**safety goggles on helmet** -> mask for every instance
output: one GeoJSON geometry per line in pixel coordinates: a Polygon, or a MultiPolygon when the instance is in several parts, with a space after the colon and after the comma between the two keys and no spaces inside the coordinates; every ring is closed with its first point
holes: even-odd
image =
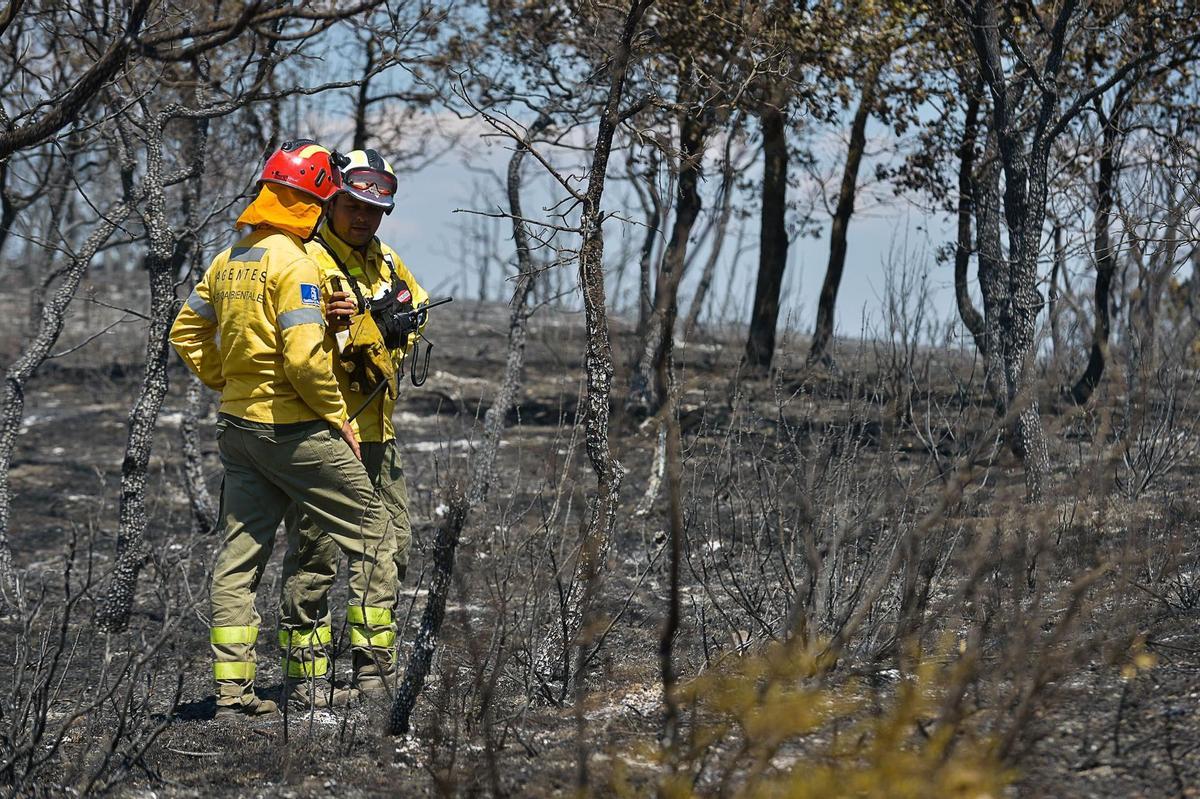
{"type": "Polygon", "coordinates": [[[342,190],[360,201],[386,209],[390,212],[394,206],[394,199],[397,189],[397,179],[391,165],[374,149],[353,150],[345,155],[335,155],[335,159],[342,170],[344,179],[342,190]]]}
{"type": "Polygon", "coordinates": [[[344,176],[342,190],[359,200],[374,205],[390,209],[394,204],[394,196],[397,190],[397,181],[394,176],[379,172],[364,170],[356,170],[344,176]]]}
{"type": "Polygon", "coordinates": [[[344,186],[357,192],[366,192],[376,197],[389,197],[395,194],[397,187],[397,182],[395,178],[389,175],[376,173],[357,172],[345,177],[344,186]]]}

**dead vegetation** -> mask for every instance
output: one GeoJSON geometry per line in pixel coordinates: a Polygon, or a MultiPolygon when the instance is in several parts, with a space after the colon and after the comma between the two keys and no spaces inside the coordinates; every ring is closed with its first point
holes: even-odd
{"type": "MultiPolygon", "coordinates": [[[[622,490],[581,708],[593,786],[640,796],[654,785],[687,785],[699,794],[760,794],[816,771],[881,797],[906,772],[992,787],[1018,777],[1022,795],[1109,795],[1091,776],[1107,768],[1118,785],[1187,783],[1194,735],[1183,678],[1196,666],[1189,626],[1200,598],[1192,524],[1200,512],[1181,488],[1194,441],[1174,427],[1174,459],[1135,455],[1164,446],[1149,435],[1161,422],[1111,423],[1133,408],[1144,416],[1183,413],[1189,397],[1139,404],[1105,383],[1112,401],[1062,427],[1057,499],[1034,512],[1024,504],[1020,464],[997,441],[998,420],[986,398],[964,391],[972,363],[936,348],[919,348],[905,372],[942,377],[898,393],[890,346],[864,344],[840,350],[846,376],[780,371],[773,380],[742,380],[731,347],[678,348],[685,531],[675,661],[679,676],[680,737],[672,747],[660,746],[662,699],[657,642],[667,603],[665,492],[638,516],[657,451],[657,433],[622,422],[613,445],[630,475],[622,490]],[[1143,685],[1176,685],[1171,713],[1152,710],[1168,700],[1143,685]],[[1161,464],[1136,496],[1130,492],[1145,463],[1161,464]],[[1051,745],[1073,729],[1080,746],[1051,745]]],[[[440,643],[408,737],[385,735],[388,708],[365,706],[249,726],[213,722],[203,610],[214,539],[193,529],[178,435],[187,382],[174,380],[158,427],[150,531],[153,553],[128,634],[101,638],[92,624],[118,518],[112,499],[123,439],[119,407],[133,376],[73,355],[36,379],[28,426],[14,462],[14,534],[23,573],[22,606],[3,621],[5,650],[14,653],[3,706],[4,789],[10,793],[119,785],[170,795],[223,790],[317,796],[329,792],[525,795],[569,792],[577,779],[574,702],[559,673],[539,669],[537,657],[562,623],[588,515],[577,381],[555,367],[582,339],[581,321],[571,313],[547,312],[532,318],[526,386],[497,455],[495,485],[463,531],[440,643]]],[[[505,329],[506,309],[481,305],[445,322],[465,329],[424,389],[409,391],[399,427],[417,523],[417,555],[401,608],[409,647],[430,581],[436,526],[445,522],[451,488],[467,472],[494,389],[483,377],[500,367],[499,354],[476,353],[473,340],[505,329]]],[[[210,490],[218,479],[209,412],[201,421],[202,463],[210,490]]],[[[271,625],[278,572],[274,563],[259,600],[271,625]]],[[[278,685],[277,666],[267,664],[264,691],[278,685]]]]}
{"type": "MultiPolygon", "coordinates": [[[[27,0],[0,12],[0,69],[10,90],[0,109],[0,234],[10,307],[30,310],[0,338],[6,369],[0,408],[0,652],[0,795],[367,795],[960,796],[1187,795],[1200,778],[1200,726],[1194,720],[1200,561],[1191,478],[1200,445],[1196,388],[1195,81],[1200,17],[1191,3],[923,4],[833,4],[657,3],[464,3],[252,4],[242,11],[176,2],[66,5],[27,0]],[[513,148],[499,202],[482,188],[462,249],[481,301],[436,311],[436,368],[425,387],[407,390],[396,419],[416,525],[416,554],[401,603],[406,679],[390,702],[230,725],[214,722],[205,616],[220,473],[212,442],[214,407],[167,351],[162,333],[208,256],[223,246],[253,163],[282,139],[311,133],[379,146],[401,170],[418,170],[475,125],[513,148]],[[955,213],[954,276],[959,324],[936,313],[930,253],[893,252],[875,319],[854,342],[830,338],[856,212],[885,183],[925,214],[955,213]],[[831,249],[812,342],[779,325],[790,244],[828,224],[831,249]],[[681,339],[676,317],[696,262],[705,262],[681,339]],[[485,302],[501,270],[514,281],[510,307],[485,302]],[[974,310],[969,267],[975,255],[982,312],[974,310]],[[319,132],[307,130],[322,113],[345,118],[319,132]]],[[[272,562],[259,597],[265,628],[273,626],[280,571],[272,562]]],[[[265,635],[261,690],[277,691],[281,680],[265,635]]]]}

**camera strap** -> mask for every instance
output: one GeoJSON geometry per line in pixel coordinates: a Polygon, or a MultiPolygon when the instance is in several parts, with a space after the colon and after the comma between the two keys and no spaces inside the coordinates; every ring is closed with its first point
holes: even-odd
{"type": "MultiPolygon", "coordinates": [[[[314,239],[320,244],[347,279],[357,300],[358,306],[361,311],[368,310],[370,306],[365,300],[357,280],[346,265],[338,256],[335,250],[319,233],[314,239]]],[[[397,291],[401,283],[394,263],[390,255],[381,251],[381,259],[386,262],[390,273],[389,282],[391,286],[393,296],[397,291]]]]}
{"type": "Polygon", "coordinates": [[[357,280],[352,274],[344,262],[339,258],[334,249],[322,236],[318,234],[315,239],[323,248],[347,279],[356,298],[360,312],[367,310],[369,307],[365,301],[357,280]]]}

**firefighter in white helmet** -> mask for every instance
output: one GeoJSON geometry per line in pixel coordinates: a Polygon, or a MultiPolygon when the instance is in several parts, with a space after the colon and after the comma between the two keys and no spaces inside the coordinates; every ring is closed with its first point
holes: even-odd
{"type": "MultiPolygon", "coordinates": [[[[389,338],[373,324],[369,310],[385,303],[416,311],[429,297],[395,251],[375,236],[384,216],[394,209],[398,181],[390,164],[373,149],[351,151],[340,160],[343,177],[341,190],[331,199],[327,218],[305,248],[321,270],[322,284],[329,297],[327,309],[328,334],[339,352],[334,371],[350,413],[359,412],[352,423],[362,450],[362,458],[376,494],[388,511],[389,523],[380,557],[391,557],[396,565],[396,590],[406,571],[411,543],[411,528],[404,474],[396,444],[393,422],[399,366],[419,330],[419,323],[389,338]],[[390,379],[388,387],[369,397],[378,382],[390,379]]],[[[309,513],[297,505],[286,518],[290,535],[302,544],[285,559],[283,594],[286,614],[309,627],[330,630],[327,592],[336,575],[338,550],[331,538],[322,532],[309,513]]],[[[395,670],[395,636],[391,629],[392,617],[369,619],[353,606],[347,613],[353,664],[353,687],[368,695],[383,696],[390,690],[395,670]],[[386,622],[386,632],[371,632],[386,622]]]]}

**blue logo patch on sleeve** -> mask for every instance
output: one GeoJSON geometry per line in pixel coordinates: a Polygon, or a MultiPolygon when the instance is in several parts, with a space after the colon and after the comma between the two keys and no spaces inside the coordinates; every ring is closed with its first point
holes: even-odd
{"type": "Polygon", "coordinates": [[[318,285],[302,283],[300,289],[301,300],[304,305],[315,306],[320,306],[320,294],[318,285]]]}

